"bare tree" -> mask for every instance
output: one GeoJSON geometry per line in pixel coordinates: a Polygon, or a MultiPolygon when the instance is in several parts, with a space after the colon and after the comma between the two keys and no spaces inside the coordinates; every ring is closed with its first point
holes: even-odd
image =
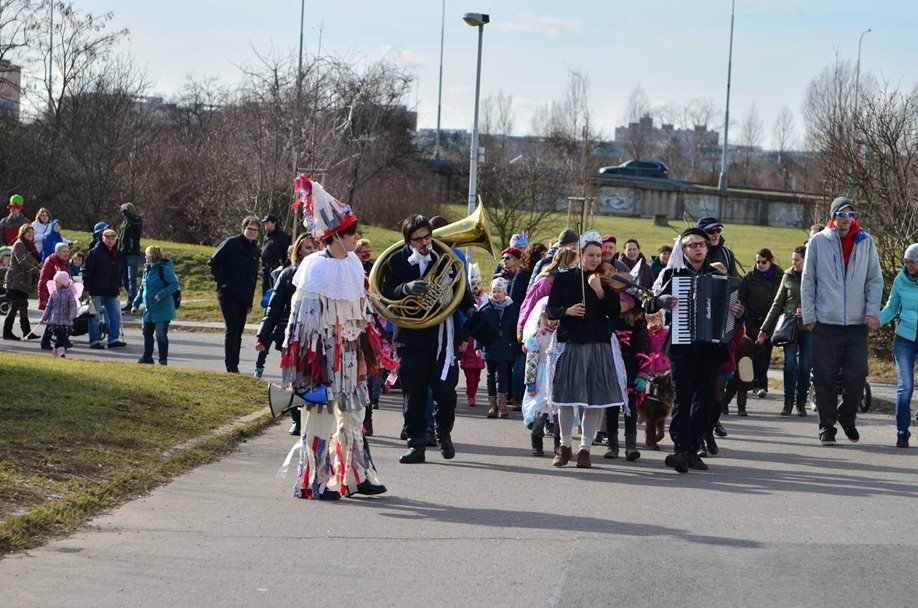
{"type": "Polygon", "coordinates": [[[747,185],[763,185],[760,169],[761,164],[760,160],[761,146],[764,128],[754,103],[744,116],[742,120],[739,140],[740,144],[734,158],[734,163],[731,172],[736,180],[747,185]]]}

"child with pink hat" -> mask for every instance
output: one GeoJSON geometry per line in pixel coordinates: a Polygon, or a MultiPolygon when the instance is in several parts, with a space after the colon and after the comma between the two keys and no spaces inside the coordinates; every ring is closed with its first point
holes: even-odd
{"type": "Polygon", "coordinates": [[[81,283],[74,283],[67,272],[62,270],[55,273],[53,279],[48,281],[49,298],[41,319],[41,323],[47,324],[51,331],[55,342],[53,356],[65,357],[66,348],[62,345],[68,343],[68,337],[73,327],[73,321],[76,317],[79,297],[82,293],[83,287],[81,283]]]}

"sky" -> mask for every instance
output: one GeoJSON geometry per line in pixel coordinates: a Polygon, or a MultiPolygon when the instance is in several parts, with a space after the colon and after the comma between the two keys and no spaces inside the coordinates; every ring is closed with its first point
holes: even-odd
{"type": "MultiPolygon", "coordinates": [[[[464,12],[488,13],[492,21],[484,28],[481,86],[482,99],[502,93],[513,98],[515,135],[528,134],[535,109],[564,97],[571,69],[589,77],[591,115],[597,128],[611,139],[615,126],[624,124],[629,94],[639,85],[654,105],[685,103],[694,98],[711,98],[719,114],[711,128],[721,128],[725,104],[731,8],[731,0],[656,0],[649,2],[610,0],[445,0],[441,127],[447,130],[472,128],[478,31],[462,22],[464,12]]],[[[907,90],[918,84],[918,46],[914,41],[918,26],[918,2],[886,0],[736,0],[730,109],[732,134],[753,104],[763,122],[765,147],[770,146],[773,121],[785,105],[794,113],[797,148],[803,144],[803,123],[800,110],[808,82],[837,58],[856,61],[860,33],[872,29],[863,39],[860,70],[907,90]]],[[[170,97],[188,77],[212,76],[228,86],[241,80],[240,67],[254,62],[256,53],[296,53],[299,36],[300,0],[73,0],[76,8],[94,13],[114,12],[112,27],[131,31],[125,46],[153,80],[152,94],[170,97]]],[[[341,0],[321,3],[305,0],[305,53],[323,52],[372,62],[385,57],[415,72],[417,85],[406,103],[418,112],[418,127],[436,127],[443,0],[341,0]]]]}

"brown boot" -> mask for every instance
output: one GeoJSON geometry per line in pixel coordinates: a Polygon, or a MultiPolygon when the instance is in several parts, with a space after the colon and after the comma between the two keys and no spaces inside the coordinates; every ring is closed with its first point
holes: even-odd
{"type": "Polygon", "coordinates": [[[508,398],[507,394],[499,394],[497,399],[498,399],[499,418],[509,418],[508,403],[508,398]]]}
{"type": "Polygon", "coordinates": [[[498,405],[496,396],[488,396],[489,403],[489,407],[487,415],[487,418],[498,418],[498,405]]]}
{"type": "Polygon", "coordinates": [[[557,467],[561,467],[565,466],[569,462],[572,455],[572,451],[571,447],[561,445],[558,449],[555,454],[554,458],[552,462],[552,466],[557,467]]]}
{"type": "Polygon", "coordinates": [[[591,468],[591,461],[590,452],[582,448],[578,453],[576,465],[577,468],[591,468]]]}

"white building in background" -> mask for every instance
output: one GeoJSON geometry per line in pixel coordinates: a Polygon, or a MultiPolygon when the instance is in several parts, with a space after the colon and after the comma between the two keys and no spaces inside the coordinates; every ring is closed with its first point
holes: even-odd
{"type": "Polygon", "coordinates": [[[21,81],[21,67],[4,60],[0,62],[0,112],[11,113],[18,119],[20,111],[21,81]]]}

